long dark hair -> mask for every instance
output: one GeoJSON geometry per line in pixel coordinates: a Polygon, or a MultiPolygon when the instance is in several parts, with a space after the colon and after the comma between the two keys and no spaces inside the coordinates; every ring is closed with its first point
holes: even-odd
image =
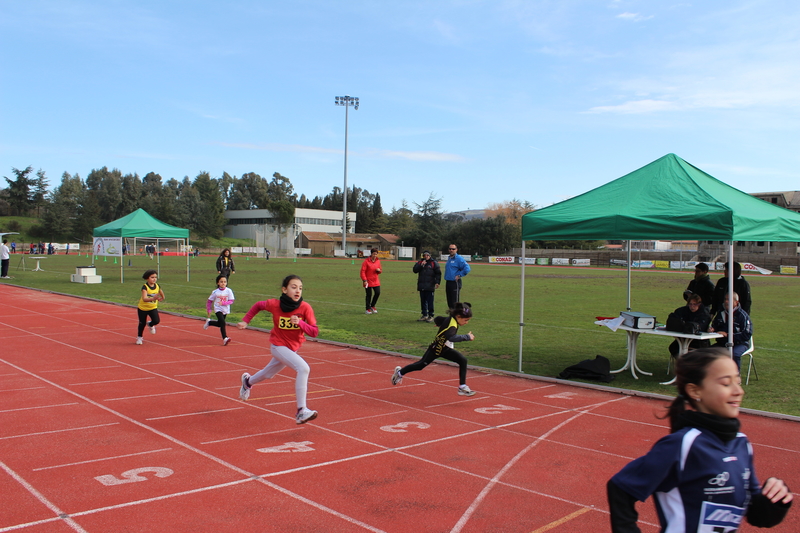
{"type": "Polygon", "coordinates": [[[449,310],[449,316],[453,318],[457,317],[466,318],[472,318],[472,305],[468,302],[457,302],[453,309],[449,310]]]}
{"type": "Polygon", "coordinates": [[[696,401],[685,391],[688,384],[701,385],[706,376],[709,366],[722,357],[730,357],[729,351],[721,346],[692,350],[677,358],[675,367],[676,375],[676,384],[678,395],[670,405],[666,417],[670,419],[671,433],[680,429],[679,418],[686,410],[687,401],[693,409],[697,410],[696,401]]]}
{"type": "Polygon", "coordinates": [[[282,287],[286,288],[290,282],[294,279],[295,279],[299,280],[302,284],[302,279],[297,275],[289,275],[284,278],[282,283],[282,287]]]}
{"type": "Polygon", "coordinates": [[[230,257],[231,252],[229,248],[224,248],[220,253],[220,257],[225,257],[225,253],[227,250],[228,254],[228,257],[230,257]]]}

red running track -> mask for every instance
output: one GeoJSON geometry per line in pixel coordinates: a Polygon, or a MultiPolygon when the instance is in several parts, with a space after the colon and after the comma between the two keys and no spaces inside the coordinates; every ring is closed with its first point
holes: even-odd
{"type": "MultiPolygon", "coordinates": [[[[579,532],[609,530],[604,483],[625,464],[645,452],[668,430],[654,415],[665,401],[561,382],[470,370],[468,382],[479,393],[470,399],[456,395],[457,369],[436,363],[395,387],[389,382],[392,369],[409,361],[401,356],[321,342],[307,342],[300,352],[310,364],[309,406],[319,411],[318,420],[296,426],[293,375],[289,370],[254,387],[248,403],[237,400],[241,372],[258,370],[268,362],[267,333],[232,329],[233,343],[223,348],[217,328],[202,329],[202,320],[165,314],[155,336],[146,332],[144,345],[135,346],[136,311],[129,307],[4,285],[0,286],[0,296],[7,304],[0,311],[2,337],[0,366],[0,532],[295,532],[579,532]]],[[[780,475],[795,491],[800,485],[800,423],[743,413],[743,429],[754,443],[758,476],[780,475]]],[[[640,504],[642,532],[658,531],[653,504],[640,504]]],[[[798,512],[773,531],[800,531],[798,512]]]]}

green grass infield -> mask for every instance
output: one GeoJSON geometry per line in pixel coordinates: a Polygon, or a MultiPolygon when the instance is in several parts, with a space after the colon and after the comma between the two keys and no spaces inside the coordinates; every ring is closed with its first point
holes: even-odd
{"type": "MultiPolygon", "coordinates": [[[[300,275],[304,284],[304,300],[313,306],[323,339],[420,356],[437,331],[432,324],[417,321],[421,313],[411,261],[384,261],[377,315],[365,315],[364,291],[359,275],[361,260],[315,258],[263,259],[235,257],[237,270],[228,283],[236,297],[228,322],[238,322],[255,301],[279,296],[282,279],[289,274],[300,275]]],[[[526,374],[555,377],[568,366],[601,354],[609,359],[614,370],[625,363],[626,335],[592,324],[597,316],[616,316],[626,308],[626,271],[621,269],[528,266],[526,270],[524,308],[522,371],[526,374]]],[[[800,321],[800,280],[797,276],[748,275],[752,291],[752,313],[758,381],[752,374],[742,407],[800,416],[800,351],[797,332],[800,321]]],[[[471,365],[508,371],[519,370],[520,319],[520,266],[473,264],[471,273],[465,278],[461,299],[472,303],[475,317],[460,333],[473,332],[476,341],[457,345],[471,365]]],[[[120,259],[57,254],[41,261],[42,271],[34,272],[35,259],[12,254],[8,283],[136,306],[145,269],[156,268],[156,261],[144,256],[126,256],[120,259]],[[103,281],[99,285],[70,282],[76,267],[94,264],[103,281]]],[[[167,298],[158,307],[164,311],[206,317],[205,301],[215,286],[215,256],[191,257],[188,281],[185,257],[161,257],[159,282],[167,298]]],[[[671,311],[684,304],[682,294],[693,272],[642,271],[632,272],[631,309],[653,315],[663,324],[671,311]]],[[[668,345],[672,339],[653,335],[640,335],[638,345],[638,366],[654,375],[634,379],[629,371],[620,372],[609,386],[646,392],[673,395],[675,388],[659,384],[667,379],[668,345]]],[[[435,307],[438,315],[447,311],[443,287],[436,292],[435,307]]],[[[251,324],[271,328],[268,315],[259,315],[251,324]]],[[[136,314],[131,310],[131,333],[135,332],[136,314]]]]}

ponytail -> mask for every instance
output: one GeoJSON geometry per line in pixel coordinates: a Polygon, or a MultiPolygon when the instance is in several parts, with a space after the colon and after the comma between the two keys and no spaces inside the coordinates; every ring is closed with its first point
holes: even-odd
{"type": "Polygon", "coordinates": [[[454,307],[449,313],[449,316],[453,318],[457,317],[468,318],[472,318],[472,305],[468,302],[457,302],[454,307]]]}

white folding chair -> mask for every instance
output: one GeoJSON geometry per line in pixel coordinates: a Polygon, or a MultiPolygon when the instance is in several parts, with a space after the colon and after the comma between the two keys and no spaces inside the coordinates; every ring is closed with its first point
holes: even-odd
{"type": "Polygon", "coordinates": [[[758,376],[753,354],[754,350],[754,345],[752,335],[749,341],[747,350],[742,354],[742,358],[747,355],[751,356],[750,357],[748,365],[748,370],[745,384],[749,386],[749,382],[751,370],[755,372],[755,378],[758,379],[758,376]]]}

